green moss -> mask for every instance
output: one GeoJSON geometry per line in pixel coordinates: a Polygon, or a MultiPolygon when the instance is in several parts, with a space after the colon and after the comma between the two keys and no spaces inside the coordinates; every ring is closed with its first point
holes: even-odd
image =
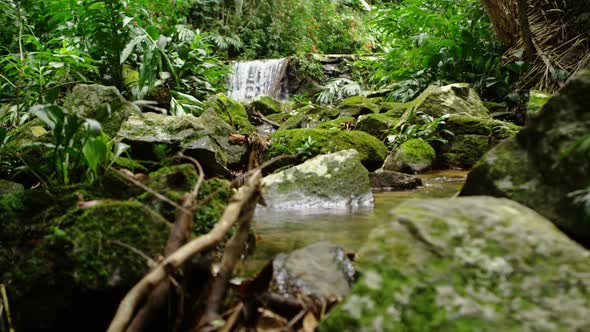
{"type": "Polygon", "coordinates": [[[469,169],[492,147],[492,143],[490,137],[479,135],[458,135],[453,137],[451,142],[448,146],[448,149],[439,157],[445,167],[456,168],[469,169]]]}
{"type": "Polygon", "coordinates": [[[320,123],[328,121],[337,117],[338,115],[336,111],[325,106],[313,105],[308,105],[298,109],[294,110],[290,112],[290,117],[280,126],[280,130],[302,128],[313,128],[319,125],[320,123]]]}
{"type": "Polygon", "coordinates": [[[430,168],[436,156],[435,149],[422,139],[413,139],[405,142],[396,150],[392,158],[387,161],[384,166],[384,169],[389,170],[413,173],[418,173],[426,170],[430,168]]]}
{"type": "Polygon", "coordinates": [[[399,122],[399,118],[393,118],[386,114],[367,114],[359,117],[357,123],[355,127],[356,130],[363,131],[381,140],[383,140],[387,134],[387,132],[399,122]]]}
{"type": "Polygon", "coordinates": [[[358,131],[342,131],[334,129],[294,129],[290,130],[279,130],[271,135],[272,144],[266,153],[266,159],[285,154],[297,154],[309,136],[320,147],[315,151],[313,151],[313,155],[320,154],[324,154],[349,149],[353,149],[357,150],[364,166],[371,171],[380,167],[385,159],[387,149],[383,142],[366,133],[358,131]]]}
{"type": "Polygon", "coordinates": [[[407,103],[388,102],[384,102],[381,106],[379,113],[395,118],[401,118],[403,115],[407,110],[409,106],[407,103]]]}
{"type": "Polygon", "coordinates": [[[551,98],[553,94],[546,92],[532,89],[529,93],[529,100],[527,104],[527,119],[531,119],[537,116],[538,113],[541,109],[551,98]]]}
{"type": "Polygon", "coordinates": [[[282,113],[282,104],[278,101],[269,96],[260,96],[251,101],[249,105],[248,105],[251,109],[259,112],[266,116],[273,114],[282,113]]]}
{"type": "Polygon", "coordinates": [[[228,123],[238,131],[243,134],[250,134],[256,132],[256,128],[249,121],[247,112],[243,105],[235,101],[223,94],[218,94],[208,99],[205,103],[205,109],[214,110],[222,119],[228,123]]]}
{"type": "Polygon", "coordinates": [[[446,114],[467,114],[475,117],[490,118],[489,113],[483,104],[478,94],[465,83],[457,83],[441,87],[430,86],[414,100],[406,103],[408,109],[412,108],[417,112],[422,112],[434,117],[440,117],[446,114]]]}
{"type": "Polygon", "coordinates": [[[365,96],[356,96],[344,99],[336,108],[335,110],[340,117],[345,116],[349,116],[356,117],[363,114],[378,113],[380,109],[379,105],[375,103],[377,101],[372,99],[365,96]]]}
{"type": "Polygon", "coordinates": [[[458,135],[468,134],[471,135],[480,135],[489,136],[499,140],[513,136],[520,130],[520,126],[507,122],[492,119],[480,118],[467,115],[460,115],[456,114],[451,116],[445,120],[445,129],[450,130],[453,134],[458,135]]]}

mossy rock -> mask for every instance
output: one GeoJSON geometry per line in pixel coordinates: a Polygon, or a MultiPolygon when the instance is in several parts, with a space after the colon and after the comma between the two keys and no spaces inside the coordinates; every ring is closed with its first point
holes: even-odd
{"type": "Polygon", "coordinates": [[[242,134],[251,134],[256,133],[256,127],[249,122],[247,111],[242,104],[232,99],[225,95],[220,93],[209,98],[204,104],[204,108],[208,110],[212,110],[237,131],[242,134]]]}
{"type": "Polygon", "coordinates": [[[8,132],[10,139],[3,147],[0,147],[0,177],[19,182],[33,184],[38,181],[34,174],[29,173],[27,169],[19,174],[14,174],[15,165],[22,165],[23,161],[27,165],[35,167],[35,171],[39,174],[49,176],[53,171],[53,150],[44,145],[46,143],[51,143],[53,139],[53,134],[41,119],[34,119],[8,132]]]}
{"type": "Polygon", "coordinates": [[[301,164],[262,178],[263,192],[269,208],[282,209],[325,208],[348,208],[373,207],[373,198],[367,169],[360,162],[359,154],[356,150],[350,149],[317,156],[301,164]]]}
{"type": "MultiPolygon", "coordinates": [[[[164,195],[176,203],[180,204],[185,194],[192,191],[198,179],[198,175],[192,164],[182,164],[162,168],[149,174],[148,180],[145,184],[155,191],[164,195]]],[[[206,205],[199,206],[195,214],[194,231],[196,235],[207,233],[220,218],[228,202],[232,192],[229,181],[217,178],[211,178],[201,184],[197,198],[199,200],[205,199],[210,194],[222,188],[211,201],[206,205]]],[[[159,213],[172,223],[174,221],[178,212],[175,207],[155,197],[150,193],[147,192],[140,195],[138,199],[159,213]]]]}
{"type": "Polygon", "coordinates": [[[112,308],[122,295],[120,290],[133,286],[149,269],[145,260],[127,247],[129,246],[153,258],[162,253],[170,231],[170,224],[158,214],[137,202],[121,201],[101,204],[82,210],[75,208],[62,217],[54,219],[51,231],[36,244],[14,268],[3,275],[3,279],[8,280],[7,288],[10,292],[11,304],[17,323],[21,330],[52,330],[57,328],[69,330],[78,323],[79,315],[88,317],[87,321],[105,324],[101,311],[83,304],[87,302],[89,294],[97,294],[96,302],[100,303],[100,298],[111,303],[105,308],[112,308]]]}
{"type": "Polygon", "coordinates": [[[110,86],[105,86],[97,84],[80,84],[75,86],[71,93],[67,96],[64,102],[64,108],[69,111],[75,113],[84,118],[91,118],[100,122],[105,133],[112,137],[117,133],[122,123],[131,115],[137,112],[136,108],[121,95],[117,88],[110,86]]]}
{"type": "Polygon", "coordinates": [[[444,152],[440,154],[438,159],[441,164],[440,166],[444,168],[461,169],[470,169],[492,146],[492,142],[490,137],[481,135],[470,135],[457,135],[453,137],[451,142],[444,148],[444,152]]]}
{"type": "Polygon", "coordinates": [[[466,331],[569,331],[590,329],[590,297],[587,291],[590,287],[590,253],[563,234],[547,220],[532,210],[512,201],[488,197],[470,197],[470,198],[410,200],[395,207],[389,219],[371,233],[367,242],[359,252],[357,267],[363,277],[353,286],[352,294],[322,321],[319,331],[466,331]]]}
{"type": "Polygon", "coordinates": [[[14,182],[1,179],[0,180],[0,195],[13,193],[22,192],[24,191],[24,187],[22,184],[14,182]]]}
{"type": "Polygon", "coordinates": [[[335,109],[339,117],[348,116],[357,117],[363,114],[378,113],[380,110],[380,105],[376,103],[377,100],[372,99],[365,96],[355,96],[344,99],[335,109]]]}
{"type": "Polygon", "coordinates": [[[283,108],[281,102],[280,102],[269,96],[260,96],[253,99],[248,105],[248,109],[255,111],[257,111],[266,116],[273,114],[281,113],[283,108]]]}
{"type": "Polygon", "coordinates": [[[382,114],[395,118],[401,118],[403,115],[407,110],[409,106],[405,103],[391,102],[383,102],[380,109],[379,113],[382,114]]]}
{"type": "Polygon", "coordinates": [[[398,149],[388,156],[383,166],[383,169],[389,171],[397,171],[407,173],[419,173],[430,169],[436,157],[436,153],[433,147],[422,139],[412,139],[405,142],[398,147],[398,149]]]}
{"type": "Polygon", "coordinates": [[[353,117],[346,116],[344,117],[340,117],[323,123],[317,126],[317,128],[324,129],[340,129],[345,130],[347,126],[351,128],[355,127],[356,119],[353,117]]]}
{"type": "Polygon", "coordinates": [[[521,127],[512,123],[493,119],[482,118],[465,115],[451,115],[446,119],[444,128],[456,135],[481,135],[491,137],[494,139],[499,140],[505,139],[514,136],[521,128],[521,127]]]}
{"type": "Polygon", "coordinates": [[[580,161],[587,160],[587,151],[571,150],[577,144],[587,137],[590,130],[590,99],[586,96],[590,95],[590,69],[585,69],[568,81],[564,87],[545,104],[537,116],[530,121],[515,137],[506,140],[487,153],[474,167],[467,179],[461,195],[491,195],[509,198],[534,209],[552,221],[573,238],[590,246],[590,207],[582,194],[590,185],[590,163],[580,161]]]}
{"type": "Polygon", "coordinates": [[[281,130],[277,131],[271,135],[272,144],[265,154],[266,159],[285,154],[298,154],[308,140],[315,142],[306,152],[311,156],[335,152],[343,150],[354,149],[358,151],[362,164],[371,171],[377,169],[382,165],[387,153],[387,149],[384,143],[372,136],[364,132],[358,131],[344,131],[333,129],[293,129],[291,130],[281,130]]]}
{"type": "Polygon", "coordinates": [[[366,114],[368,115],[363,115],[358,118],[355,128],[355,130],[363,131],[381,140],[383,140],[387,135],[389,130],[399,123],[399,118],[393,118],[385,114],[366,114]]]}
{"type": "Polygon", "coordinates": [[[537,116],[542,107],[547,103],[552,96],[552,94],[550,93],[538,90],[533,89],[529,91],[529,100],[527,104],[526,115],[528,120],[532,119],[537,116]]]}
{"type": "Polygon", "coordinates": [[[301,108],[289,112],[290,117],[285,121],[284,121],[279,129],[283,130],[301,128],[314,128],[321,124],[337,117],[337,113],[334,110],[324,106],[316,105],[308,105],[301,108]]]}
{"type": "Polygon", "coordinates": [[[416,112],[421,112],[436,118],[440,117],[446,114],[459,114],[470,115],[476,117],[487,118],[491,117],[477,93],[465,83],[457,83],[441,87],[435,86],[430,86],[414,100],[406,103],[406,106],[416,112]]]}

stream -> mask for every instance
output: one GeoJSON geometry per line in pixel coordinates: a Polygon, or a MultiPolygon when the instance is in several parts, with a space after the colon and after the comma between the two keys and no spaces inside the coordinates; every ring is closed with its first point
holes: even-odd
{"type": "Polygon", "coordinates": [[[464,182],[468,171],[446,170],[419,175],[423,182],[423,186],[413,190],[375,193],[375,204],[373,209],[349,210],[311,210],[299,211],[271,210],[260,207],[256,210],[255,221],[255,230],[257,237],[257,246],[253,255],[248,258],[245,268],[245,274],[251,274],[260,269],[279,252],[289,252],[316,242],[326,240],[342,246],[346,251],[357,251],[365,241],[370,231],[378,224],[387,220],[389,212],[392,208],[404,201],[413,198],[451,197],[459,192],[464,182]]]}

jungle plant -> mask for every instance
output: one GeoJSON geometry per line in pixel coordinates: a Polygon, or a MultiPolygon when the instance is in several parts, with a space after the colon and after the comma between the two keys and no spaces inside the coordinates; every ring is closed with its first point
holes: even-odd
{"type": "Polygon", "coordinates": [[[317,98],[317,101],[322,104],[332,104],[335,102],[351,96],[358,95],[361,93],[362,89],[359,83],[353,81],[345,78],[338,78],[327,84],[326,84],[322,92],[321,91],[317,98]]]}
{"type": "Polygon", "coordinates": [[[445,121],[449,116],[449,114],[436,118],[422,112],[416,112],[413,108],[407,114],[391,131],[387,138],[387,142],[388,148],[392,151],[396,149],[402,144],[408,140],[420,138],[429,143],[438,142],[445,144],[449,142],[444,137],[455,136],[452,132],[446,129],[444,129],[445,121]]]}
{"type": "Polygon", "coordinates": [[[302,141],[300,147],[296,148],[297,155],[301,157],[303,161],[309,158],[318,154],[321,147],[318,141],[314,140],[311,136],[308,136],[307,138],[302,141]]]}
{"type": "Polygon", "coordinates": [[[102,130],[100,123],[95,120],[82,118],[76,114],[65,112],[61,107],[54,105],[40,105],[32,108],[30,112],[39,118],[52,130],[53,138],[53,143],[35,143],[54,150],[52,155],[55,167],[55,175],[60,183],[68,184],[81,180],[95,181],[102,171],[111,167],[127,149],[127,145],[110,139],[102,130]]]}

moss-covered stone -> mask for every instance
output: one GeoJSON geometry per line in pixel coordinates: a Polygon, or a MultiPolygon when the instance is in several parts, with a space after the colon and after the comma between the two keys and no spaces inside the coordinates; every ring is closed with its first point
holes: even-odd
{"type": "Polygon", "coordinates": [[[308,140],[315,142],[306,152],[311,156],[335,152],[343,150],[354,149],[358,151],[362,164],[368,169],[372,171],[378,168],[382,165],[387,153],[387,149],[384,143],[372,136],[366,133],[358,131],[344,131],[333,129],[295,129],[291,130],[279,130],[271,135],[272,144],[265,154],[267,159],[285,154],[298,154],[305,145],[308,140]]]}
{"type": "Polygon", "coordinates": [[[24,187],[22,184],[5,180],[1,179],[0,180],[0,195],[7,194],[24,191],[24,187]]]}
{"type": "Polygon", "coordinates": [[[198,118],[190,115],[180,116],[170,116],[153,113],[146,113],[141,116],[132,116],[123,124],[119,132],[118,137],[132,145],[134,154],[141,159],[156,159],[161,158],[153,153],[155,146],[163,144],[169,147],[170,153],[182,149],[191,154],[198,159],[209,174],[226,176],[228,167],[240,164],[243,160],[247,150],[245,145],[235,144],[229,141],[229,136],[236,131],[226,123],[212,110],[208,110],[198,118]]]}
{"type": "Polygon", "coordinates": [[[245,134],[251,134],[256,132],[256,127],[249,122],[247,111],[242,104],[220,93],[209,98],[204,105],[205,109],[212,110],[232,127],[240,133],[245,134]]]}
{"type": "Polygon", "coordinates": [[[590,207],[583,195],[590,185],[590,164],[581,160],[587,160],[587,153],[571,149],[589,134],[590,128],[590,99],[586,97],[590,92],[590,69],[585,69],[578,75],[569,80],[567,84],[543,106],[537,117],[533,118],[515,137],[508,139],[490,151],[477,163],[468,177],[461,195],[491,195],[510,198],[536,210],[556,224],[574,238],[586,244],[590,244],[590,207]]]}
{"type": "Polygon", "coordinates": [[[290,112],[290,117],[283,123],[279,129],[283,130],[301,128],[314,128],[321,124],[337,117],[337,113],[328,107],[316,105],[308,105],[290,112]]]}
{"type": "MultiPolygon", "coordinates": [[[[154,172],[150,173],[146,185],[155,191],[164,195],[175,202],[180,204],[185,194],[192,191],[198,179],[198,175],[193,165],[189,164],[182,164],[162,168],[154,172]]],[[[202,200],[215,191],[221,189],[208,204],[200,206],[195,214],[195,222],[194,226],[195,234],[203,234],[209,231],[212,227],[219,219],[229,200],[232,191],[229,181],[223,179],[213,178],[202,183],[198,194],[197,199],[202,200]]],[[[145,192],[137,198],[159,213],[169,221],[173,222],[178,212],[175,207],[153,196],[151,193],[145,192]]]]}
{"type": "Polygon", "coordinates": [[[117,89],[112,86],[104,86],[97,84],[88,85],[86,84],[81,84],[74,87],[72,91],[66,98],[64,102],[64,108],[69,111],[73,112],[84,118],[91,118],[100,122],[105,133],[112,137],[116,134],[123,122],[131,115],[137,112],[131,103],[125,100],[117,89]]]}
{"type": "Polygon", "coordinates": [[[480,118],[467,115],[450,115],[445,121],[445,128],[456,135],[470,134],[471,135],[481,135],[490,137],[499,140],[514,136],[521,128],[521,127],[512,123],[493,119],[480,118]]]}
{"type": "Polygon", "coordinates": [[[562,331],[585,330],[590,329],[590,297],[587,291],[590,287],[590,253],[564,235],[548,221],[530,209],[509,200],[486,197],[416,200],[406,201],[392,211],[391,220],[371,232],[367,243],[360,251],[356,266],[362,276],[345,302],[337,307],[320,326],[320,331],[522,331],[562,331]]]}
{"type": "Polygon", "coordinates": [[[53,330],[57,328],[69,330],[78,322],[77,313],[91,317],[89,321],[96,323],[101,315],[95,308],[82,305],[87,299],[84,295],[95,293],[101,297],[110,295],[110,307],[120,299],[119,289],[127,289],[139,280],[149,269],[145,260],[127,247],[133,247],[148,256],[154,258],[163,251],[169,232],[170,224],[159,215],[138,202],[121,201],[100,204],[84,209],[72,209],[62,217],[54,219],[48,233],[38,241],[32,250],[25,254],[15,267],[1,277],[9,282],[7,287],[11,293],[11,305],[16,315],[17,325],[22,330],[53,330]],[[75,318],[65,319],[69,315],[73,314],[75,318]]]}
{"type": "Polygon", "coordinates": [[[405,103],[391,102],[383,102],[380,109],[379,113],[387,115],[394,118],[401,118],[403,115],[407,110],[409,106],[405,103]]]}
{"type": "Polygon", "coordinates": [[[374,99],[363,96],[355,96],[344,99],[335,109],[339,117],[346,116],[358,117],[359,115],[373,113],[378,113],[380,110],[380,105],[378,105],[374,99]]]}
{"type": "Polygon", "coordinates": [[[317,156],[301,164],[263,178],[265,200],[270,208],[284,209],[289,208],[293,209],[308,208],[351,208],[372,206],[373,198],[369,181],[368,171],[361,164],[358,152],[354,150],[344,150],[333,153],[317,156]]]}
{"type": "Polygon", "coordinates": [[[282,103],[269,96],[260,96],[255,98],[248,104],[248,108],[254,111],[257,111],[266,116],[273,114],[282,113],[282,103]]]}
{"type": "Polygon", "coordinates": [[[383,140],[387,135],[388,131],[392,128],[399,122],[399,118],[393,118],[385,114],[368,114],[359,116],[355,128],[355,130],[363,131],[381,140],[383,140]]]}
{"type": "Polygon", "coordinates": [[[538,90],[533,89],[529,91],[529,100],[527,104],[526,115],[528,120],[532,119],[537,116],[542,107],[547,103],[552,96],[552,94],[550,93],[538,90]]]}
{"type": "Polygon", "coordinates": [[[433,147],[423,140],[421,139],[411,139],[400,145],[398,149],[388,156],[383,166],[383,170],[394,171],[398,171],[408,173],[419,173],[430,169],[436,157],[436,153],[433,147]]]}
{"type": "Polygon", "coordinates": [[[417,112],[422,112],[436,118],[448,114],[461,114],[470,115],[475,117],[490,118],[489,113],[483,104],[478,94],[465,83],[457,83],[441,87],[430,86],[414,100],[406,103],[406,106],[417,112]]]}
{"type": "Polygon", "coordinates": [[[439,160],[442,164],[444,168],[448,168],[469,169],[491,148],[492,144],[490,137],[481,135],[468,135],[457,135],[452,138],[452,142],[445,149],[443,153],[439,155],[439,160]]]}

